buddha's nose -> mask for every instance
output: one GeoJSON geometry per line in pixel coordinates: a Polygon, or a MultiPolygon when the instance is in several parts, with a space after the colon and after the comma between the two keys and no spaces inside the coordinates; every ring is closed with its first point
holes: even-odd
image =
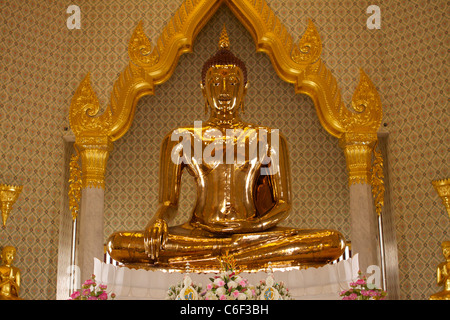
{"type": "Polygon", "coordinates": [[[222,88],[222,92],[226,92],[227,88],[227,81],[224,77],[223,79],[222,88]]]}

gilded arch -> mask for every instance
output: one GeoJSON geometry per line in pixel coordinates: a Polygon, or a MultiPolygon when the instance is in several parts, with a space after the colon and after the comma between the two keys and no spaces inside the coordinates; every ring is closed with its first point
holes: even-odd
{"type": "Polygon", "coordinates": [[[382,111],[380,99],[374,86],[366,74],[361,70],[359,83],[354,93],[349,108],[344,104],[335,78],[320,57],[322,46],[319,34],[311,20],[299,42],[295,43],[285,27],[264,0],[185,0],[163,30],[154,47],[144,32],[143,23],[139,22],[130,39],[128,48],[129,62],[114,83],[109,104],[103,113],[99,114],[100,107],[94,91],[91,86],[89,73],[82,81],[72,99],[69,116],[71,128],[75,136],[75,144],[81,152],[83,167],[83,186],[104,187],[104,174],[108,153],[114,141],[120,139],[128,130],[132,124],[137,103],[141,97],[154,94],[154,86],[166,82],[173,73],[179,58],[183,53],[191,52],[196,36],[221,5],[227,5],[253,37],[257,51],[267,53],[278,75],[285,81],[294,85],[296,94],[305,94],[312,98],[321,124],[327,132],[338,139],[345,152],[350,184],[361,182],[372,183],[371,170],[373,148],[377,140],[377,132],[382,120],[382,111]]]}

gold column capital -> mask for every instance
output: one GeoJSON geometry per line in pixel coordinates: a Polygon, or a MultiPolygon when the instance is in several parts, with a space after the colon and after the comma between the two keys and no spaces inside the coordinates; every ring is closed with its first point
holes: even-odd
{"type": "Polygon", "coordinates": [[[377,140],[377,133],[344,133],[342,137],[339,140],[339,146],[343,149],[346,159],[347,169],[349,176],[349,185],[357,183],[362,183],[371,184],[372,178],[372,163],[373,149],[377,140]]]}
{"type": "Polygon", "coordinates": [[[81,157],[82,169],[82,188],[92,187],[105,189],[105,180],[104,182],[107,162],[109,156],[109,152],[113,150],[113,143],[109,136],[83,136],[76,139],[75,145],[78,150],[81,157]]]}

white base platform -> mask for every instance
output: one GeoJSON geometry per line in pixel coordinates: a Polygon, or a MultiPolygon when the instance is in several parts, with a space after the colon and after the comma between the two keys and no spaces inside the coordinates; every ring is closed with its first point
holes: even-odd
{"type": "MultiPolygon", "coordinates": [[[[283,281],[295,300],[326,300],[341,299],[338,293],[349,288],[349,283],[357,279],[359,269],[358,258],[356,254],[353,258],[345,260],[318,268],[310,268],[301,270],[275,271],[274,276],[276,282],[283,281]]],[[[175,272],[136,270],[104,263],[95,258],[94,265],[94,272],[97,282],[108,285],[108,292],[115,292],[117,300],[164,300],[168,289],[172,285],[176,284],[183,279],[183,273],[175,272]]],[[[242,277],[248,279],[250,283],[256,286],[260,281],[266,279],[268,273],[262,272],[256,273],[241,273],[242,277]]],[[[204,288],[209,283],[209,279],[216,274],[205,274],[189,273],[194,283],[202,283],[204,288]]]]}

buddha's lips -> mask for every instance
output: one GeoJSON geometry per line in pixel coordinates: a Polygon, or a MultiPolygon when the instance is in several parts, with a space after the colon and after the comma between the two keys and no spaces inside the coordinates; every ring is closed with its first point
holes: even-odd
{"type": "Polygon", "coordinates": [[[220,95],[218,98],[219,101],[223,102],[227,102],[231,100],[231,97],[227,95],[220,95]]]}

